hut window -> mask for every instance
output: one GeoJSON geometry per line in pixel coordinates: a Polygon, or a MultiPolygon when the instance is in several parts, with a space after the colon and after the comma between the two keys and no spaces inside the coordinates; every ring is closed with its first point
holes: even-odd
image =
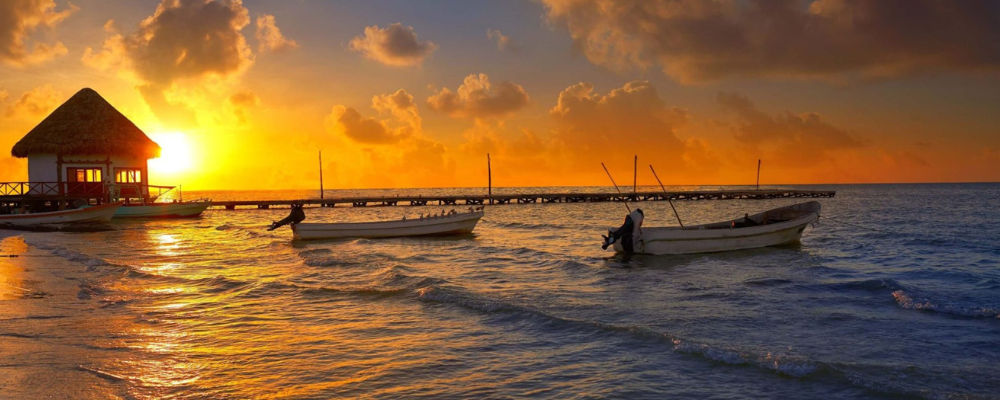
{"type": "Polygon", "coordinates": [[[116,168],[116,183],[141,183],[141,170],[132,168],[116,168]]]}
{"type": "Polygon", "coordinates": [[[71,182],[102,182],[102,170],[99,168],[68,168],[68,176],[71,182]]]}

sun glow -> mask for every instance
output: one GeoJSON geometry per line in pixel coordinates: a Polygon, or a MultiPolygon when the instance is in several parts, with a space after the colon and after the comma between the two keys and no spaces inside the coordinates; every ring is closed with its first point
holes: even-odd
{"type": "Polygon", "coordinates": [[[173,175],[179,174],[190,170],[194,165],[194,149],[190,142],[189,138],[183,133],[179,132],[164,132],[151,134],[150,137],[153,141],[160,145],[161,149],[160,157],[148,160],[148,168],[154,173],[173,175]]]}

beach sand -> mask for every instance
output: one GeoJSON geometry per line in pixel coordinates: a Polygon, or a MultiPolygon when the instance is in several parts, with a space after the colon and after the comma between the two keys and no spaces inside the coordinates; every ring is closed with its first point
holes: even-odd
{"type": "Polygon", "coordinates": [[[101,366],[113,361],[122,348],[117,344],[112,329],[115,324],[110,314],[102,309],[102,300],[89,283],[95,274],[85,265],[73,262],[27,245],[20,236],[0,237],[0,254],[17,256],[0,258],[0,392],[4,398],[64,398],[71,393],[73,398],[126,398],[124,379],[102,372],[101,366]]]}

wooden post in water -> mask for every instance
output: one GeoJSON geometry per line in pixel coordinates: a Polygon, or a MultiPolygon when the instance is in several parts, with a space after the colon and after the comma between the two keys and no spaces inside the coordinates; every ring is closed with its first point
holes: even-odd
{"type": "Polygon", "coordinates": [[[634,196],[637,192],[636,178],[637,176],[637,155],[634,155],[633,182],[633,194],[634,196]]]}
{"type": "Polygon", "coordinates": [[[761,164],[761,160],[759,158],[758,161],[757,171],[756,184],[756,189],[759,190],[759,177],[761,164]]]}
{"type": "Polygon", "coordinates": [[[322,152],[320,149],[319,154],[319,171],[320,195],[320,199],[324,199],[323,177],[322,156],[322,152]]]}
{"type": "Polygon", "coordinates": [[[491,169],[491,164],[490,155],[488,152],[487,154],[488,179],[488,194],[489,204],[494,204],[494,201],[492,197],[492,192],[491,169]]]}

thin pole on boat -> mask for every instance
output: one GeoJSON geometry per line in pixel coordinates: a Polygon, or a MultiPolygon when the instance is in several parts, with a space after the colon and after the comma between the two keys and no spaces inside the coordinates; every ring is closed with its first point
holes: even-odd
{"type": "Polygon", "coordinates": [[[488,179],[488,194],[489,204],[493,204],[494,202],[492,196],[492,190],[491,167],[491,162],[490,155],[488,152],[487,154],[488,179]]]}
{"type": "Polygon", "coordinates": [[[324,199],[323,178],[322,157],[322,152],[323,151],[319,150],[319,172],[320,194],[320,199],[324,199]]]}
{"type": "Polygon", "coordinates": [[[627,203],[627,200],[622,193],[618,186],[615,182],[612,176],[607,168],[603,162],[601,162],[602,167],[604,170],[622,199],[625,206],[628,212],[631,213],[631,210],[627,203]]]}
{"type": "Polygon", "coordinates": [[[762,160],[758,159],[757,173],[756,180],[756,189],[759,190],[759,178],[761,165],[761,161],[762,160]]]}
{"type": "Polygon", "coordinates": [[[671,207],[676,217],[681,228],[684,227],[678,214],[664,186],[658,177],[651,163],[649,166],[653,174],[657,181],[660,185],[665,195],[667,200],[671,207]]]}

